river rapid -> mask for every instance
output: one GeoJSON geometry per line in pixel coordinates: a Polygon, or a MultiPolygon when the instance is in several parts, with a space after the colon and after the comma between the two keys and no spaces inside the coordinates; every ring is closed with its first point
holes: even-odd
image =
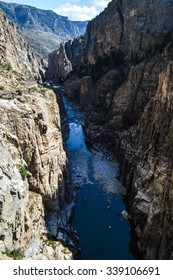
{"type": "Polygon", "coordinates": [[[66,112],[67,119],[69,127],[69,134],[66,142],[70,173],[70,182],[76,197],[75,200],[75,210],[72,222],[72,227],[76,230],[79,237],[80,258],[86,260],[121,260],[139,259],[140,257],[137,245],[137,241],[133,229],[129,220],[123,217],[122,212],[126,209],[126,205],[124,201],[125,189],[117,178],[118,176],[118,164],[115,158],[99,145],[95,145],[91,150],[86,146],[85,137],[82,126],[82,122],[76,109],[68,100],[64,93],[63,87],[56,86],[56,91],[61,94],[66,112]]]}

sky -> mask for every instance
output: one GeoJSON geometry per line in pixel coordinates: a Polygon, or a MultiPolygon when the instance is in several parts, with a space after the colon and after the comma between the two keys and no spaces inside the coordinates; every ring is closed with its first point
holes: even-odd
{"type": "Polygon", "coordinates": [[[68,1],[60,0],[36,0],[38,1],[30,0],[9,0],[11,1],[1,0],[4,2],[11,2],[20,4],[24,4],[36,7],[41,9],[52,10],[58,14],[60,15],[67,16],[71,20],[80,20],[78,21],[90,20],[100,13],[100,12],[104,10],[104,9],[111,0],[66,0],[68,1]]]}

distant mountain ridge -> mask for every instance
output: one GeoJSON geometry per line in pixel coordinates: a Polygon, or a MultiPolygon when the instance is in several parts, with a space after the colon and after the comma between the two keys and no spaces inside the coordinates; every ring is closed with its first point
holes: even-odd
{"type": "Polygon", "coordinates": [[[42,10],[31,6],[12,3],[0,2],[0,7],[9,19],[16,24],[17,28],[25,39],[29,42],[31,46],[38,54],[42,56],[47,57],[48,53],[53,51],[59,47],[60,42],[65,41],[84,34],[86,29],[87,21],[82,22],[78,21],[70,21],[67,17],[61,16],[57,14],[50,10],[42,10]]]}

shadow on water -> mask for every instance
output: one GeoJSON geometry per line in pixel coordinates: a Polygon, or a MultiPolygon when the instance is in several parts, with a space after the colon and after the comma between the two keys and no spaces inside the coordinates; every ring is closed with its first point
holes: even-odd
{"type": "Polygon", "coordinates": [[[80,120],[77,118],[75,110],[62,91],[62,97],[66,111],[67,116],[69,123],[69,136],[66,142],[70,171],[70,178],[72,187],[76,193],[75,212],[72,222],[73,228],[77,231],[79,238],[79,245],[81,249],[81,259],[90,260],[116,260],[120,259],[125,260],[140,259],[140,254],[137,245],[137,239],[134,231],[129,221],[124,219],[121,212],[127,208],[122,196],[117,192],[121,184],[117,179],[118,173],[118,166],[115,161],[115,166],[103,157],[101,151],[92,153],[87,147],[85,142],[85,138],[80,120]],[[109,189],[109,184],[113,186],[113,187],[109,189]]]}

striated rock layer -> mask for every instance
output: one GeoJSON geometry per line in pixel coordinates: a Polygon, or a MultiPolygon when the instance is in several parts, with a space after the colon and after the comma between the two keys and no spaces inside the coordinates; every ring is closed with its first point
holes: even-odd
{"type": "Polygon", "coordinates": [[[0,253],[0,259],[16,258],[49,259],[71,259],[73,254],[58,241],[58,239],[66,241],[65,233],[69,238],[70,229],[67,228],[67,223],[70,217],[71,201],[71,193],[69,187],[66,183],[67,175],[67,160],[63,145],[61,130],[59,109],[54,92],[39,86],[33,78],[38,78],[39,74],[38,61],[23,39],[16,33],[14,25],[8,22],[7,18],[0,11],[0,106],[0,214],[0,253]]]}
{"type": "MultiPolygon", "coordinates": [[[[103,12],[88,24],[87,30],[77,64],[73,54],[78,52],[79,45],[69,44],[74,47],[69,52],[68,43],[65,44],[64,51],[66,56],[73,67],[73,71],[68,74],[69,76],[65,83],[66,92],[69,97],[80,104],[81,108],[88,112],[86,119],[86,135],[91,143],[100,142],[105,143],[109,149],[116,153],[120,164],[120,176],[128,191],[130,209],[139,239],[138,244],[144,259],[173,259],[173,240],[172,236],[173,230],[172,210],[173,202],[173,160],[172,156],[173,148],[172,128],[173,123],[172,90],[173,81],[172,77],[173,49],[172,35],[173,27],[173,2],[169,0],[159,0],[155,1],[147,0],[140,1],[118,0],[113,0],[103,12]]],[[[65,79],[67,75],[62,77],[63,70],[56,75],[57,80],[65,79]]]]}

